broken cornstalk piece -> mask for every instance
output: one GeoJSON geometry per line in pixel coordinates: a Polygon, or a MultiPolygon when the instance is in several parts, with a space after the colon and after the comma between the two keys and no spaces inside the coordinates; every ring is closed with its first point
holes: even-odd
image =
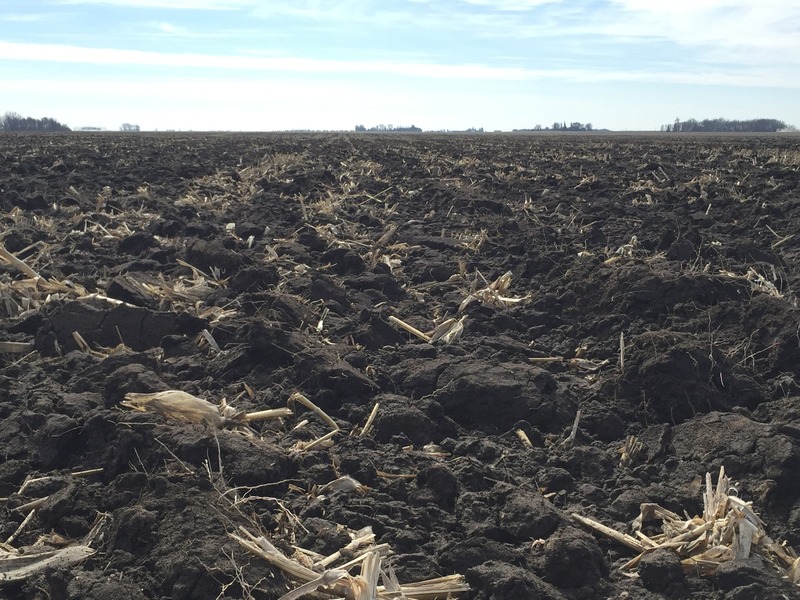
{"type": "Polygon", "coordinates": [[[0,353],[15,354],[30,352],[34,349],[34,343],[25,342],[0,341],[0,353]]]}
{"type": "MultiPolygon", "coordinates": [[[[458,313],[463,313],[470,304],[476,300],[485,305],[500,309],[526,302],[532,297],[529,295],[522,297],[512,297],[502,295],[510,288],[512,277],[512,272],[508,271],[483,288],[471,291],[459,306],[458,313]]],[[[477,275],[486,282],[486,280],[478,270],[477,275]]]]}
{"type": "Polygon", "coordinates": [[[433,331],[428,334],[430,338],[428,342],[432,344],[440,340],[448,344],[453,342],[460,338],[464,328],[463,323],[466,318],[466,314],[459,319],[450,318],[438,325],[433,331]]]}
{"type": "Polygon", "coordinates": [[[21,554],[4,552],[0,552],[0,584],[23,581],[46,570],[54,568],[71,566],[80,562],[93,555],[96,551],[88,546],[82,545],[66,546],[58,550],[46,550],[42,552],[21,554]]]}
{"type": "Polygon", "coordinates": [[[408,332],[414,335],[420,339],[425,342],[431,342],[431,337],[398,318],[392,315],[391,314],[388,318],[389,321],[394,324],[408,332]]]}
{"type": "Polygon", "coordinates": [[[587,527],[638,552],[644,552],[647,548],[643,543],[629,535],[617,531],[599,522],[584,516],[576,514],[571,514],[572,518],[587,527]]]}
{"type": "Polygon", "coordinates": [[[242,418],[243,421],[248,422],[258,421],[278,418],[291,417],[295,413],[289,408],[282,408],[270,409],[248,413],[245,413],[242,418]]]}
{"type": "Polygon", "coordinates": [[[125,400],[120,403],[124,406],[140,412],[154,412],[165,418],[187,423],[204,423],[217,427],[223,427],[224,421],[219,410],[218,406],[204,399],[196,397],[186,392],[178,390],[169,390],[155,393],[129,393],[125,395],[125,400]]]}
{"type": "Polygon", "coordinates": [[[521,429],[515,429],[515,433],[525,447],[529,449],[533,449],[533,445],[526,433],[521,429]]]}
{"type": "Polygon", "coordinates": [[[293,392],[287,401],[287,405],[290,409],[295,403],[299,403],[309,409],[317,415],[333,429],[338,431],[339,427],[333,419],[304,395],[298,392],[293,392]]]}
{"type": "Polygon", "coordinates": [[[150,393],[127,393],[121,405],[140,412],[154,412],[167,419],[188,423],[203,423],[218,428],[229,426],[233,428],[242,428],[246,432],[251,430],[244,427],[247,423],[294,416],[291,408],[285,407],[245,413],[229,406],[224,399],[219,406],[206,400],[179,390],[167,390],[162,392],[150,393]]]}
{"type": "Polygon", "coordinates": [[[360,437],[363,437],[367,435],[371,428],[377,415],[378,411],[380,407],[380,403],[376,403],[370,413],[365,424],[360,433],[360,437]]]}
{"type": "Polygon", "coordinates": [[[0,242],[0,257],[13,266],[18,270],[28,277],[35,280],[41,279],[41,276],[23,261],[7,250],[4,245],[0,242]]]}

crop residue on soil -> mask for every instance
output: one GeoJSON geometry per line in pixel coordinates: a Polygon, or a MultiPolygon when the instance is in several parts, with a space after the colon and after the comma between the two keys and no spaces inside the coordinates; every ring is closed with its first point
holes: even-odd
{"type": "Polygon", "coordinates": [[[402,586],[408,596],[473,599],[716,598],[800,597],[792,569],[782,570],[760,555],[686,567],[689,548],[649,550],[635,562],[637,544],[681,536],[660,527],[693,527],[703,513],[707,474],[727,473],[731,485],[715,497],[782,547],[789,562],[800,543],[800,317],[796,295],[800,287],[800,153],[795,136],[452,136],[352,135],[61,134],[0,136],[3,257],[0,262],[0,596],[42,599],[278,598],[303,584],[359,599],[368,585],[402,586]],[[628,547],[592,528],[588,521],[631,537],[628,547]],[[290,575],[281,556],[306,569],[290,575]],[[632,527],[639,514],[660,516],[632,527]]]}

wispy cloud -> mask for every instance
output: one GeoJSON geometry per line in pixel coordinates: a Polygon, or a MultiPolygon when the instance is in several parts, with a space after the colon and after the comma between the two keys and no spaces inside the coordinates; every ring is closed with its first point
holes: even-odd
{"type": "Polygon", "coordinates": [[[236,10],[258,5],[257,0],[53,0],[55,4],[66,5],[108,5],[138,8],[157,8],[164,9],[205,11],[206,10],[236,10]]]}
{"type": "Polygon", "coordinates": [[[514,12],[518,12],[527,11],[535,7],[547,4],[558,4],[563,0],[462,0],[466,3],[472,5],[486,7],[494,10],[514,12]]]}
{"type": "Polygon", "coordinates": [[[129,65],[143,66],[234,70],[267,71],[293,73],[397,75],[426,78],[514,80],[530,79],[532,72],[517,68],[470,65],[380,61],[315,59],[295,57],[268,57],[252,55],[214,55],[194,53],[173,53],[105,48],[91,48],[59,44],[34,44],[0,41],[0,58],[10,60],[100,65],[129,65]]]}
{"type": "Polygon", "coordinates": [[[39,13],[8,13],[6,14],[0,14],[0,21],[20,23],[33,23],[46,21],[50,18],[48,15],[39,13]]]}
{"type": "Polygon", "coordinates": [[[800,89],[800,79],[786,79],[780,72],[762,71],[755,75],[746,72],[664,71],[644,71],[612,69],[536,69],[475,64],[446,64],[448,63],[314,59],[282,56],[270,57],[247,55],[214,55],[195,53],[173,53],[49,44],[34,44],[0,41],[0,59],[110,66],[146,66],[155,68],[206,69],[284,73],[300,75],[305,74],[398,77],[425,79],[445,79],[471,81],[531,81],[549,79],[591,83],[606,82],[651,82],[684,84],[746,86],[771,86],[790,89],[800,89]]]}
{"type": "Polygon", "coordinates": [[[628,35],[669,40],[684,46],[705,46],[728,49],[739,49],[760,54],[771,53],[774,59],[785,59],[789,57],[774,53],[797,49],[794,60],[800,60],[800,4],[794,0],[762,0],[758,2],[747,0],[672,0],[668,2],[654,2],[646,0],[610,0],[611,4],[622,10],[622,14],[612,23],[608,23],[601,29],[601,33],[612,35],[624,33],[628,35]]]}
{"type": "Polygon", "coordinates": [[[160,22],[155,24],[155,28],[159,31],[172,36],[189,38],[192,37],[198,37],[199,34],[192,33],[191,31],[184,27],[165,22],[160,22]]]}
{"type": "Polygon", "coordinates": [[[717,61],[728,52],[733,60],[762,64],[772,61],[800,64],[800,4],[795,0],[605,0],[588,3],[574,3],[561,0],[344,0],[337,2],[317,0],[272,0],[265,2],[254,0],[53,0],[58,4],[81,5],[110,5],[129,8],[176,9],[191,11],[229,11],[244,10],[253,17],[271,20],[277,17],[291,19],[295,24],[311,23],[333,29],[357,25],[414,30],[445,31],[476,39],[517,39],[522,40],[574,38],[586,47],[597,42],[630,44],[673,43],[684,49],[697,49],[700,53],[694,58],[717,61]]]}

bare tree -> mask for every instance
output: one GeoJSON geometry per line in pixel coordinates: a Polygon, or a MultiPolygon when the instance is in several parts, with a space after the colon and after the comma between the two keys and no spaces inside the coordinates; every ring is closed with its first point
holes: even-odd
{"type": "Polygon", "coordinates": [[[6,112],[0,119],[0,131],[48,132],[70,131],[70,129],[53,118],[45,117],[40,119],[36,119],[29,117],[23,117],[19,113],[13,112],[6,112]]]}

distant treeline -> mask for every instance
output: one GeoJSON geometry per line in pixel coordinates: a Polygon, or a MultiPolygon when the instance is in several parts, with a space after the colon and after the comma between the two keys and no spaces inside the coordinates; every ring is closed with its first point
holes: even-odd
{"type": "Polygon", "coordinates": [[[357,125],[355,128],[355,132],[421,132],[422,129],[413,125],[406,127],[397,127],[393,125],[385,125],[381,124],[373,127],[367,128],[363,125],[357,125]]]}
{"type": "Polygon", "coordinates": [[[0,119],[0,131],[46,132],[62,132],[71,131],[70,128],[54,119],[47,117],[36,119],[29,117],[23,117],[19,114],[14,112],[6,112],[0,119]]]}
{"type": "Polygon", "coordinates": [[[539,124],[536,124],[533,128],[525,129],[513,129],[514,132],[546,131],[594,131],[592,123],[571,122],[569,125],[565,122],[554,122],[551,127],[543,127],[539,124]]]}
{"type": "Polygon", "coordinates": [[[692,119],[681,121],[677,117],[674,123],[661,126],[661,131],[670,132],[775,132],[787,129],[786,123],[780,120],[774,119],[730,120],[721,118],[713,119],[706,119],[699,121],[692,119]]]}

